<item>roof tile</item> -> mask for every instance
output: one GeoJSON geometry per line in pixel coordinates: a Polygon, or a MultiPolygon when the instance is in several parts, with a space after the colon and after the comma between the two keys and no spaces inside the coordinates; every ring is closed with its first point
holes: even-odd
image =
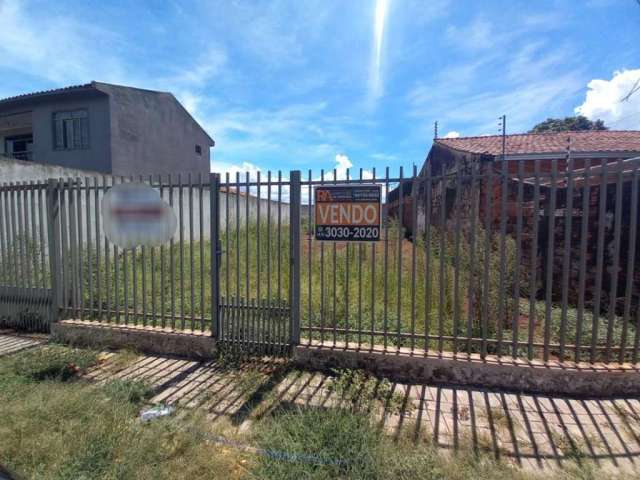
{"type": "MultiPolygon", "coordinates": [[[[640,131],[610,131],[589,131],[515,134],[506,136],[506,151],[508,155],[527,154],[564,153],[567,148],[567,138],[571,137],[571,147],[573,152],[640,152],[640,131]]],[[[480,154],[500,155],[502,151],[502,135],[494,136],[465,137],[451,138],[437,138],[435,142],[457,150],[480,154]]]]}

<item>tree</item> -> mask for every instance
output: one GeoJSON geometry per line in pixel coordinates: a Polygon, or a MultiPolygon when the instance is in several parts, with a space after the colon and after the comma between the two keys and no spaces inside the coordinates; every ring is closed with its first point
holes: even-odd
{"type": "Polygon", "coordinates": [[[584,116],[580,115],[578,116],[561,118],[550,118],[534,126],[530,131],[530,133],[539,133],[554,132],[573,131],[596,130],[608,130],[603,121],[599,119],[594,121],[590,120],[584,116]]]}

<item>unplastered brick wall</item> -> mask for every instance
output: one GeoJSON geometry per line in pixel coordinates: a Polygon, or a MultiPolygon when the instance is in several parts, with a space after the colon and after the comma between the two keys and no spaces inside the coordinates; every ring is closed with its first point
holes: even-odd
{"type": "MultiPolygon", "coordinates": [[[[584,183],[575,183],[571,197],[573,201],[571,210],[567,211],[567,186],[560,181],[555,185],[555,209],[551,211],[552,190],[549,186],[553,164],[551,160],[522,161],[521,166],[510,160],[505,167],[509,178],[503,183],[500,175],[503,171],[502,162],[477,155],[469,155],[440,148],[431,159],[434,178],[430,193],[431,211],[426,215],[426,189],[422,185],[412,194],[403,197],[403,224],[410,235],[423,233],[428,215],[431,225],[440,226],[444,206],[446,229],[452,234],[458,226],[468,240],[474,223],[476,233],[490,225],[492,236],[500,236],[503,227],[506,235],[515,240],[519,252],[522,293],[527,293],[533,286],[539,299],[546,295],[547,260],[551,254],[551,296],[554,301],[561,302],[565,294],[570,305],[577,306],[583,300],[586,308],[592,308],[600,290],[600,309],[606,312],[612,304],[619,315],[628,311],[633,317],[640,303],[640,242],[631,243],[632,182],[628,179],[622,181],[622,193],[619,199],[614,175],[604,190],[604,217],[599,216],[602,186],[599,180],[589,185],[587,210],[583,210],[584,183]],[[526,179],[535,173],[540,174],[537,205],[535,201],[536,183],[526,179]],[[460,168],[464,178],[457,184],[452,172],[460,168]],[[619,209],[620,227],[617,241],[615,223],[617,209],[619,209]],[[418,205],[415,226],[412,207],[414,200],[418,205]],[[477,178],[475,184],[471,179],[471,168],[476,168],[477,178]],[[583,221],[588,222],[583,246],[582,229],[583,221]],[[567,274],[566,293],[563,289],[563,278],[567,274]],[[581,262],[584,261],[584,279],[581,275],[581,262]],[[486,178],[491,168],[492,182],[486,178]],[[584,298],[579,295],[584,282],[584,298]],[[504,226],[501,220],[504,209],[504,226]]],[[[602,165],[602,159],[574,160],[573,169],[582,169],[587,161],[592,166],[602,165]]],[[[566,159],[559,159],[555,162],[559,178],[567,167],[566,159]]],[[[399,217],[399,203],[396,199],[389,207],[390,216],[399,217]]],[[[611,165],[618,159],[606,159],[611,165]]]]}

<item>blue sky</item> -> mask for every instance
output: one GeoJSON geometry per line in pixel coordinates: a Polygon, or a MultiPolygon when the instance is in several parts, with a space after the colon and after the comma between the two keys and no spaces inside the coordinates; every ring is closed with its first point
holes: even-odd
{"type": "Polygon", "coordinates": [[[506,113],[508,133],[523,132],[546,117],[572,115],[576,110],[589,116],[602,118],[614,129],[640,129],[640,93],[623,103],[619,99],[640,77],[640,5],[635,0],[501,1],[429,0],[331,0],[160,2],[97,2],[0,0],[0,97],[94,80],[172,91],[215,139],[212,170],[330,169],[335,166],[371,169],[421,164],[432,142],[434,120],[439,120],[441,135],[477,135],[497,133],[497,117],[506,113]]]}

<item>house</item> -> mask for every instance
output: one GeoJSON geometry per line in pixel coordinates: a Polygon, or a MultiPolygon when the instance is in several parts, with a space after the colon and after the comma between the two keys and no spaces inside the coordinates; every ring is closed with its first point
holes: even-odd
{"type": "Polygon", "coordinates": [[[0,162],[2,156],[35,163],[60,166],[120,176],[129,176],[183,172],[210,173],[210,147],[214,146],[214,141],[171,93],[122,86],[93,81],[87,84],[25,94],[0,100],[0,162]]]}
{"type": "MultiPolygon", "coordinates": [[[[640,242],[632,240],[640,235],[631,232],[632,214],[640,215],[640,205],[633,205],[633,184],[640,176],[640,131],[581,131],[435,139],[419,176],[390,192],[388,199],[389,216],[402,216],[402,223],[409,237],[423,234],[428,217],[430,224],[451,231],[459,224],[463,234],[468,235],[471,224],[490,229],[493,235],[499,235],[503,227],[506,234],[517,242],[522,267],[533,278],[537,278],[538,293],[545,292],[547,277],[555,284],[561,284],[560,275],[569,275],[569,302],[577,305],[581,278],[580,262],[584,259],[585,301],[593,300],[594,292],[602,290],[604,309],[612,297],[625,298],[624,288],[633,288],[633,302],[638,305],[640,293],[640,242]],[[424,178],[427,174],[431,176],[430,189],[426,190],[424,178]],[[419,208],[416,216],[411,207],[415,201],[419,208]],[[430,194],[429,203],[424,200],[428,190],[430,194]],[[426,212],[424,205],[431,205],[430,211],[426,212]],[[566,257],[570,263],[565,270],[566,257]],[[547,275],[549,264],[553,270],[547,275]]],[[[555,300],[563,293],[552,289],[555,300]]],[[[640,230],[640,216],[635,220],[640,230]]]]}

